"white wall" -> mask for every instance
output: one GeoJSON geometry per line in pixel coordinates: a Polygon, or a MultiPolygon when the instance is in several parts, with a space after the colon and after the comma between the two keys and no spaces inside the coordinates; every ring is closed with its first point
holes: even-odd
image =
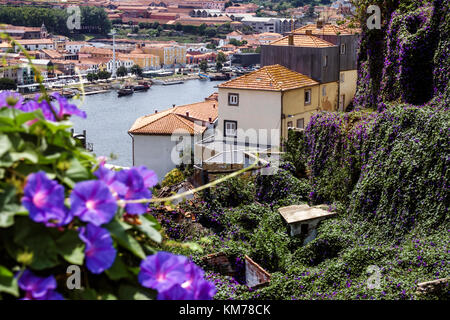
{"type": "MultiPolygon", "coordinates": [[[[223,138],[224,126],[224,120],[228,120],[237,121],[237,128],[246,131],[255,129],[259,137],[261,129],[266,129],[269,138],[271,134],[270,130],[275,129],[279,130],[281,127],[281,92],[231,89],[219,88],[218,130],[222,136],[217,138],[223,138]],[[239,93],[239,106],[232,106],[228,105],[228,93],[239,93]]],[[[270,142],[273,145],[279,145],[279,137],[278,140],[270,142]]],[[[246,141],[238,136],[238,142],[244,142],[246,141]]]]}
{"type": "MultiPolygon", "coordinates": [[[[155,172],[157,175],[159,183],[163,180],[166,173],[175,168],[178,163],[175,163],[172,159],[172,152],[176,150],[177,141],[172,141],[170,135],[134,135],[134,166],[144,165],[155,172]]],[[[189,145],[192,143],[190,136],[185,136],[186,140],[189,145]]],[[[174,155],[174,159],[180,161],[178,152],[174,155]]]]}

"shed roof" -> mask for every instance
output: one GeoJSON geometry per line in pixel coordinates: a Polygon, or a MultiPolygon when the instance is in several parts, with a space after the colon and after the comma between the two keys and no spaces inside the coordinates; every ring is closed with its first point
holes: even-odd
{"type": "Polygon", "coordinates": [[[311,207],[306,204],[301,205],[295,205],[279,208],[279,212],[286,222],[289,224],[308,221],[320,218],[324,218],[335,215],[337,213],[332,212],[316,207],[311,207]]]}

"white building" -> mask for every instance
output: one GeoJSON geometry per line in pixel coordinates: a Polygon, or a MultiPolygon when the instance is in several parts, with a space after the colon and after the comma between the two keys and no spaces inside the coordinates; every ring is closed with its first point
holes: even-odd
{"type": "Polygon", "coordinates": [[[82,47],[87,46],[88,46],[87,42],[81,41],[67,41],[65,45],[66,50],[71,53],[79,53],[82,47]]]}
{"type": "MultiPolygon", "coordinates": [[[[16,40],[16,42],[22,46],[22,47],[28,51],[35,51],[45,49],[55,49],[54,42],[50,39],[28,39],[26,40],[16,40]]],[[[15,50],[16,52],[19,50],[19,46],[15,45],[15,50]]]]}
{"type": "MultiPolygon", "coordinates": [[[[124,66],[128,71],[135,63],[132,60],[116,59],[116,72],[120,67],[124,66]]],[[[106,67],[108,72],[112,73],[114,63],[112,59],[108,61],[106,67]]]]}
{"type": "Polygon", "coordinates": [[[218,110],[218,104],[214,94],[202,102],[174,107],[164,111],[138,118],[128,132],[132,138],[133,165],[136,166],[144,165],[155,171],[158,177],[161,182],[166,174],[182,162],[187,163],[193,161],[192,157],[194,142],[203,138],[207,127],[214,127],[217,118],[218,110]]]}

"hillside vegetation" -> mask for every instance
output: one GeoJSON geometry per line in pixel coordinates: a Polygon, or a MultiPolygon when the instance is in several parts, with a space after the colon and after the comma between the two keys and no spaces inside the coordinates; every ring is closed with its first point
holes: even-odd
{"type": "MultiPolygon", "coordinates": [[[[315,115],[303,133],[290,133],[285,159],[279,171],[273,176],[244,177],[232,179],[204,194],[200,204],[183,208],[195,213],[202,228],[193,233],[190,224],[175,224],[169,219],[162,224],[165,231],[177,240],[197,241],[203,245],[204,252],[184,252],[198,258],[206,253],[224,252],[235,261],[235,269],[243,268],[243,255],[248,255],[273,275],[269,286],[256,290],[249,290],[240,279],[234,279],[209,271],[218,288],[217,299],[449,299],[448,287],[426,295],[417,294],[417,283],[448,277],[450,273],[449,234],[450,230],[449,211],[450,114],[448,110],[449,78],[448,31],[449,25],[448,2],[436,1],[383,1],[383,15],[387,17],[383,29],[364,33],[359,58],[358,92],[354,105],[356,110],[348,113],[322,113],[315,115]],[[278,212],[278,207],[301,203],[326,204],[338,215],[319,224],[318,238],[302,246],[302,239],[289,236],[287,227],[278,212]],[[372,288],[368,285],[377,271],[380,276],[380,287],[372,288]]],[[[363,11],[367,1],[360,1],[363,11]]]]}

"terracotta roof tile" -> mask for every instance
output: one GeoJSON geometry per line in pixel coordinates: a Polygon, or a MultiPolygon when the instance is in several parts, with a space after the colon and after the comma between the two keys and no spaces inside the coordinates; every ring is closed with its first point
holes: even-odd
{"type": "Polygon", "coordinates": [[[360,29],[344,27],[330,24],[326,24],[322,27],[318,29],[316,24],[309,24],[307,25],[294,30],[292,33],[295,34],[306,34],[306,30],[311,30],[312,34],[315,35],[349,35],[353,34],[360,33],[360,29]]]}
{"type": "Polygon", "coordinates": [[[225,88],[248,89],[256,90],[277,91],[285,91],[319,84],[317,82],[307,76],[277,64],[277,65],[266,66],[258,70],[220,84],[218,88],[225,88]]]}
{"type": "MultiPolygon", "coordinates": [[[[303,47],[327,47],[334,46],[334,44],[314,36],[306,35],[293,35],[294,45],[294,46],[303,47]]],[[[289,44],[289,35],[278,40],[276,40],[270,43],[270,45],[283,46],[288,46],[289,44]]]]}
{"type": "Polygon", "coordinates": [[[194,122],[197,120],[209,122],[209,120],[214,121],[218,115],[218,102],[214,99],[205,99],[205,101],[196,103],[174,107],[164,111],[157,113],[141,117],[137,119],[128,132],[133,134],[156,135],[170,135],[178,129],[183,130],[191,135],[204,132],[206,128],[198,125],[194,122]],[[189,112],[189,118],[186,113],[189,112]]]}

